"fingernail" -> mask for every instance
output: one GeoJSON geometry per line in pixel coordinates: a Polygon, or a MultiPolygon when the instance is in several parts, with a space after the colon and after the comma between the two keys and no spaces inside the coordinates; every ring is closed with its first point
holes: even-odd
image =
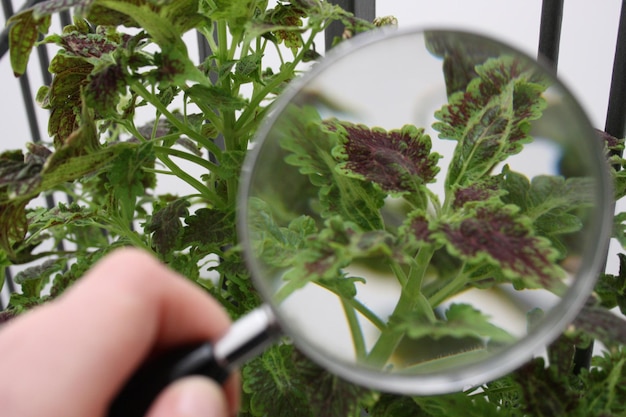
{"type": "Polygon", "coordinates": [[[224,417],[228,416],[228,408],[222,388],[216,383],[208,378],[200,377],[189,377],[176,382],[171,388],[174,400],[172,406],[172,411],[171,415],[178,417],[224,417]]]}

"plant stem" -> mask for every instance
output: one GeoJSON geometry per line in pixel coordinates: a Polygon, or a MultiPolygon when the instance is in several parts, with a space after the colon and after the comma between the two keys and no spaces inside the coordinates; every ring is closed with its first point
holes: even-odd
{"type": "Polygon", "coordinates": [[[237,121],[235,128],[239,131],[243,130],[249,119],[253,117],[260,106],[262,101],[283,82],[293,75],[293,72],[297,66],[302,60],[306,51],[308,51],[314,41],[316,34],[324,28],[319,29],[321,30],[313,30],[311,35],[291,64],[283,69],[261,90],[255,95],[251,99],[249,104],[240,116],[237,121]]]}
{"type": "Polygon", "coordinates": [[[226,207],[224,200],[213,191],[206,186],[206,185],[184,171],[166,155],[160,155],[159,160],[169,168],[175,175],[183,180],[198,191],[205,197],[205,199],[215,206],[215,207],[222,208],[226,207]]]}
{"type": "Polygon", "coordinates": [[[164,105],[137,80],[130,81],[130,86],[133,91],[156,108],[158,112],[165,116],[168,120],[173,125],[181,132],[207,149],[215,154],[219,158],[221,155],[221,149],[214,143],[210,140],[204,137],[198,132],[192,129],[170,112],[165,105],[164,105]]]}
{"type": "MultiPolygon", "coordinates": [[[[391,316],[402,316],[416,310],[422,314],[430,321],[437,321],[432,309],[421,291],[422,282],[431,259],[434,253],[434,248],[427,246],[420,249],[411,268],[406,283],[403,287],[400,297],[391,316]]],[[[392,328],[389,328],[383,332],[367,357],[368,363],[376,367],[382,367],[386,364],[393,353],[404,336],[404,332],[398,331],[392,328]]]]}
{"type": "Polygon", "coordinates": [[[436,307],[451,296],[457,293],[464,288],[467,283],[467,275],[465,272],[465,264],[459,270],[456,276],[443,287],[434,294],[427,299],[432,309],[436,307]]]}
{"type": "Polygon", "coordinates": [[[363,334],[362,329],[359,323],[358,318],[354,309],[350,304],[348,304],[347,300],[341,297],[341,302],[350,330],[354,347],[356,357],[358,362],[364,361],[367,356],[365,342],[363,334]]]}
{"type": "Polygon", "coordinates": [[[155,146],[153,149],[157,155],[167,155],[177,157],[188,161],[196,164],[206,169],[207,171],[212,172],[220,176],[224,175],[222,168],[205,158],[200,157],[191,153],[167,147],[159,146],[155,146]]]}

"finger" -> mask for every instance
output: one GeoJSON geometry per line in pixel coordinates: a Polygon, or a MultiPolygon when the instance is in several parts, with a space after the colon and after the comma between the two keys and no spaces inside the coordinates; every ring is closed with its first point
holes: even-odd
{"type": "Polygon", "coordinates": [[[215,382],[207,378],[201,377],[188,377],[175,382],[162,393],[151,408],[146,417],[227,417],[229,414],[229,408],[223,391],[215,382]]]}
{"type": "MultiPolygon", "coordinates": [[[[24,407],[20,416],[78,417],[86,415],[101,416],[118,389],[151,351],[187,342],[216,339],[226,331],[229,325],[228,317],[218,304],[191,283],[163,266],[147,254],[136,250],[125,249],[111,255],[94,267],[92,271],[57,301],[9,324],[0,334],[0,367],[5,375],[16,375],[9,387],[0,382],[0,391],[14,406],[24,407]],[[38,401],[30,401],[31,392],[38,392],[38,401]],[[69,396],[71,401],[58,401],[69,396]]],[[[229,383],[227,393],[231,404],[237,404],[239,392],[229,383]]]]}

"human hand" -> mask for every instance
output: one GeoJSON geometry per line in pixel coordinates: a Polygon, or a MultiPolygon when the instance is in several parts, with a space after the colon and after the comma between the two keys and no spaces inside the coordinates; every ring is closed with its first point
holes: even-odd
{"type": "MultiPolygon", "coordinates": [[[[218,339],[229,328],[229,319],[218,304],[191,283],[159,263],[147,254],[133,249],[124,249],[115,252],[96,265],[88,274],[58,299],[13,320],[0,329],[0,414],[5,417],[103,417],[114,396],[137,367],[151,354],[186,343],[218,339]]],[[[238,379],[235,375],[222,388],[204,377],[189,377],[172,384],[155,401],[147,417],[219,417],[235,414],[239,400],[238,379]]]]}

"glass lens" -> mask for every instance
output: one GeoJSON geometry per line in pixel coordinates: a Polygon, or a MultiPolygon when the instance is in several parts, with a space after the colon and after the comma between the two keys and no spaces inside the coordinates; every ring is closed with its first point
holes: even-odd
{"type": "Polygon", "coordinates": [[[382,389],[411,393],[450,392],[489,379],[518,366],[565,327],[591,290],[598,267],[597,256],[605,247],[611,196],[601,143],[574,99],[552,75],[533,60],[498,42],[462,32],[426,31],[360,37],[343,46],[282,95],[253,148],[243,178],[241,231],[258,286],[273,306],[287,333],[309,355],[342,376],[382,389]]]}

